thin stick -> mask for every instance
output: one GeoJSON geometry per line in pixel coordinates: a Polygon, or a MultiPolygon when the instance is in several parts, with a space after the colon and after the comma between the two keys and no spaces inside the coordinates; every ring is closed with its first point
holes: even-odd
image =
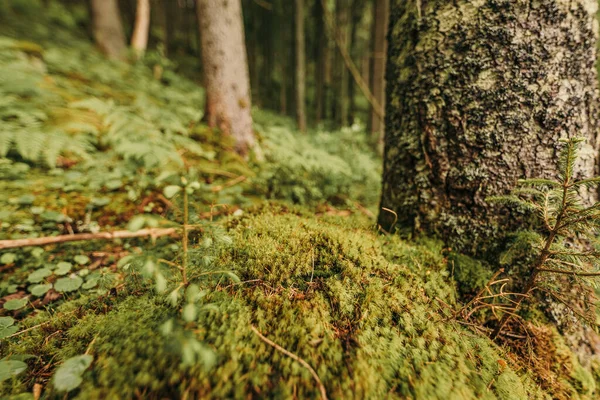
{"type": "Polygon", "coordinates": [[[257,336],[266,343],[273,347],[277,350],[288,356],[298,362],[306,368],[307,368],[315,380],[320,391],[321,397],[324,400],[328,399],[325,388],[321,381],[316,372],[306,361],[294,354],[285,349],[269,339],[263,335],[252,325],[250,327],[257,336]]]}
{"type": "Polygon", "coordinates": [[[0,250],[4,249],[33,246],[38,246],[75,241],[94,240],[105,240],[131,238],[150,236],[154,238],[157,237],[173,235],[177,233],[177,229],[173,228],[150,228],[148,229],[142,229],[134,232],[127,230],[122,230],[110,232],[84,233],[46,237],[9,240],[0,240],[0,250]]]}
{"type": "Polygon", "coordinates": [[[559,274],[563,274],[575,276],[582,276],[587,277],[596,276],[600,276],[600,272],[583,272],[569,271],[557,269],[539,268],[538,271],[543,272],[554,273],[559,274]]]}

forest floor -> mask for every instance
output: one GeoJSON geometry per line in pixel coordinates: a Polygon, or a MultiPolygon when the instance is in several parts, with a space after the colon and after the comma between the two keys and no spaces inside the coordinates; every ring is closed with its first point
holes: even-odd
{"type": "Polygon", "coordinates": [[[229,141],[199,122],[202,116],[203,89],[175,72],[173,63],[158,54],[149,54],[143,61],[131,64],[108,62],[84,39],[78,38],[76,24],[59,11],[42,14],[29,10],[38,23],[19,26],[17,20],[0,28],[0,398],[7,398],[115,398],[377,398],[466,399],[595,398],[599,377],[583,367],[549,327],[547,345],[557,347],[543,360],[549,367],[536,369],[521,356],[496,344],[451,318],[460,306],[456,286],[479,279],[473,271],[463,271],[458,285],[454,279],[461,274],[440,243],[430,240],[409,241],[379,234],[375,228],[381,164],[360,126],[329,133],[318,128],[302,136],[288,118],[256,109],[253,116],[264,159],[244,161],[235,154],[229,141]],[[175,230],[170,235],[108,240],[101,239],[1,249],[9,240],[116,231],[133,232],[175,230]]]}

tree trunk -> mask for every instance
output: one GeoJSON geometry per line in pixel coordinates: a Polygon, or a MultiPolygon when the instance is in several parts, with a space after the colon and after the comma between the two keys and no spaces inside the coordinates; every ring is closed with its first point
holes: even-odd
{"type": "Polygon", "coordinates": [[[197,12],[201,41],[201,50],[205,81],[206,99],[205,119],[209,126],[219,128],[226,135],[231,135],[235,140],[237,152],[245,156],[255,143],[255,138],[252,129],[251,106],[248,68],[242,21],[241,0],[218,1],[210,0],[197,0],[197,12]]]}
{"type": "MultiPolygon", "coordinates": [[[[335,111],[336,118],[340,126],[344,127],[348,125],[349,100],[348,95],[348,83],[349,75],[343,59],[338,50],[335,57],[336,62],[335,66],[338,77],[336,94],[335,100],[337,107],[335,111]]],[[[339,45],[347,48],[349,40],[349,27],[350,7],[349,0],[336,0],[336,34],[339,35],[339,45]]]]}
{"type": "MultiPolygon", "coordinates": [[[[349,45],[349,54],[353,60],[359,60],[359,45],[358,34],[363,15],[364,10],[366,3],[364,0],[352,0],[350,24],[349,45]]],[[[357,85],[355,79],[350,78],[348,81],[348,96],[349,108],[348,115],[349,123],[352,124],[355,122],[356,115],[356,106],[355,97],[357,85]]]]}
{"type": "Polygon", "coordinates": [[[296,61],[296,66],[295,70],[296,74],[296,118],[298,127],[301,132],[306,132],[305,100],[305,87],[306,83],[305,60],[305,42],[304,19],[304,0],[295,0],[295,39],[296,61]]]}
{"type": "Polygon", "coordinates": [[[131,46],[138,57],[142,56],[145,52],[147,47],[150,22],[150,5],[149,0],[137,0],[137,4],[135,24],[134,30],[131,41],[131,46]]]}
{"type": "Polygon", "coordinates": [[[93,25],[93,31],[95,40],[100,49],[109,59],[122,60],[126,57],[126,43],[118,7],[116,0],[91,0],[91,4],[93,25]]]}
{"type": "MultiPolygon", "coordinates": [[[[377,0],[373,3],[372,40],[372,54],[370,72],[370,80],[371,92],[381,106],[385,107],[385,67],[387,44],[386,36],[387,32],[389,8],[389,0],[377,0]]],[[[383,122],[381,118],[371,106],[369,121],[370,123],[370,131],[379,148],[383,146],[383,122]]]]}
{"type": "Polygon", "coordinates": [[[325,35],[325,26],[324,15],[321,0],[315,0],[314,5],[313,18],[315,22],[315,33],[314,50],[315,68],[314,72],[315,90],[315,124],[319,124],[324,116],[325,96],[325,57],[328,45],[328,41],[325,35]]]}
{"type": "MultiPolygon", "coordinates": [[[[556,178],[557,141],[563,137],[582,136],[587,139],[587,150],[578,167],[581,174],[590,176],[595,172],[598,138],[596,51],[597,29],[595,15],[598,4],[596,0],[575,0],[568,2],[553,0],[538,2],[499,0],[414,1],[393,0],[388,39],[386,131],[383,182],[381,206],[394,211],[395,215],[382,209],[378,220],[383,229],[390,230],[394,222],[442,238],[456,250],[477,253],[486,252],[485,244],[519,222],[519,215],[507,209],[492,208],[486,198],[492,195],[507,194],[519,178],[532,177],[556,178]]],[[[595,200],[596,193],[588,193],[589,201],[595,200]]]]}

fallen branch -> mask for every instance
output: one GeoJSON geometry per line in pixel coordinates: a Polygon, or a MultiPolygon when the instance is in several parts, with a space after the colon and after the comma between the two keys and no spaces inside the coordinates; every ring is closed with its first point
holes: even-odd
{"type": "Polygon", "coordinates": [[[306,368],[307,368],[315,380],[319,388],[322,400],[328,400],[325,388],[318,375],[314,369],[304,360],[296,355],[283,348],[260,333],[257,328],[252,325],[250,327],[257,336],[266,343],[273,347],[277,350],[288,356],[298,362],[306,368]]]}
{"type": "Polygon", "coordinates": [[[142,229],[134,232],[127,230],[122,230],[110,232],[84,233],[46,237],[9,240],[0,240],[0,250],[4,249],[34,246],[38,246],[75,241],[94,240],[105,240],[144,237],[149,236],[153,238],[177,234],[177,228],[150,228],[148,229],[142,229]]]}

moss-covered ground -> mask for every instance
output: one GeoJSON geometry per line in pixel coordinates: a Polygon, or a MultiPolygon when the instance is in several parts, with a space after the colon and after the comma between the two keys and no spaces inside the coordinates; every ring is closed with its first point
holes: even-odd
{"type": "Polygon", "coordinates": [[[242,160],[231,151],[230,141],[201,123],[202,87],[176,73],[169,60],[152,52],[142,62],[117,64],[104,60],[79,30],[85,7],[65,11],[56,1],[48,10],[38,1],[8,0],[0,4],[0,46],[0,240],[180,224],[183,206],[181,196],[166,197],[165,186],[172,184],[172,175],[195,178],[200,188],[190,195],[190,234],[187,290],[180,272],[173,264],[182,264],[182,236],[105,241],[98,240],[0,250],[0,399],[75,398],[81,399],[320,398],[320,380],[329,399],[547,399],[597,399],[600,374],[594,365],[582,366],[554,328],[534,321],[535,341],[520,349],[513,344],[502,348],[453,316],[466,297],[483,287],[491,275],[491,266],[449,251],[432,240],[405,240],[377,232],[375,225],[382,162],[369,146],[367,135],[359,126],[331,133],[316,129],[302,137],[289,119],[256,108],[253,119],[265,160],[242,160]],[[90,365],[68,380],[70,392],[56,387],[57,370],[74,356],[91,356],[90,365]],[[26,367],[5,373],[15,362],[24,362],[26,367]]]}

